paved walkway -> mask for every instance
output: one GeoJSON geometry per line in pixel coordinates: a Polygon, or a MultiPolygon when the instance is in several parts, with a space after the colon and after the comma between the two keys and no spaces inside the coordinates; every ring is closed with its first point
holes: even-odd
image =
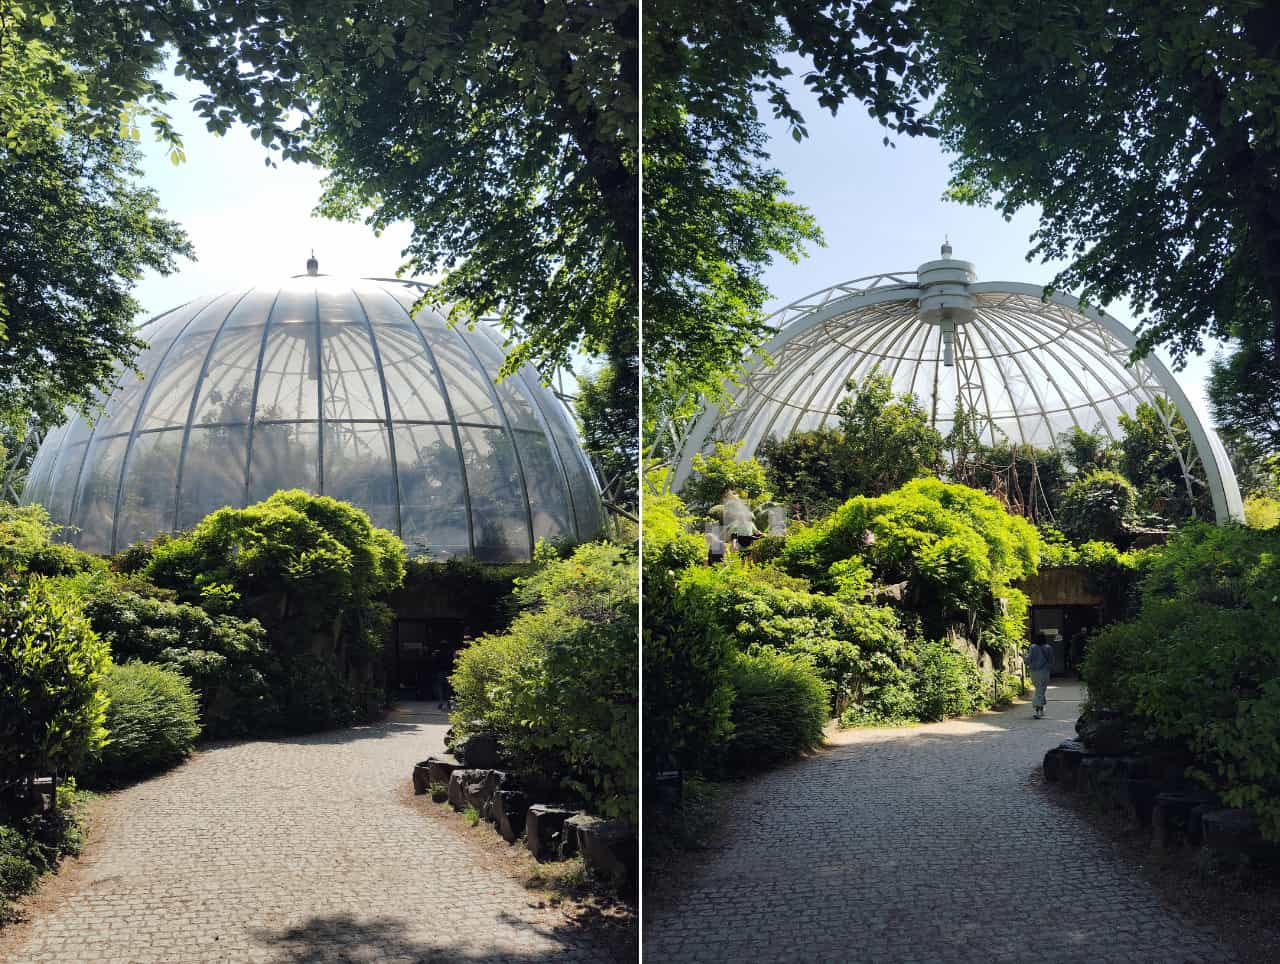
{"type": "Polygon", "coordinates": [[[1079,688],[1069,683],[1050,687],[1047,719],[1034,721],[1027,705],[967,720],[911,728],[842,731],[832,749],[800,763],[767,773],[743,787],[727,805],[722,849],[699,863],[679,907],[645,910],[645,962],[1036,962],[1180,962],[1229,960],[1211,935],[1179,918],[1108,852],[1106,841],[1073,813],[1047,802],[1029,780],[1046,749],[1073,735],[1079,688]]]}
{"type": "Polygon", "coordinates": [[[165,962],[458,961],[584,961],[597,959],[554,911],[531,908],[533,897],[477,846],[405,798],[413,763],[442,748],[447,719],[424,704],[406,704],[380,724],[295,738],[221,746],[200,753],[179,769],[114,795],[102,803],[86,858],[68,864],[67,879],[53,881],[53,907],[38,909],[32,923],[13,938],[0,935],[0,957],[27,964],[93,961],[165,962]]]}

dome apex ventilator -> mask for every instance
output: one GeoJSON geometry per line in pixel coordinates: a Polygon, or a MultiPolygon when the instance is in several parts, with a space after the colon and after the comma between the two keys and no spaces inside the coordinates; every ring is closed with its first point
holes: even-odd
{"type": "Polygon", "coordinates": [[[726,402],[707,405],[691,419],[667,425],[676,459],[669,483],[678,490],[691,474],[693,455],[710,450],[716,441],[742,442],[739,458],[753,457],[763,440],[838,424],[837,406],[850,379],[861,380],[877,368],[892,379],[894,392],[916,394],[944,434],[952,427],[958,402],[970,413],[982,442],[1058,447],[1058,435],[1075,426],[1116,440],[1123,435],[1118,416],[1133,413],[1140,403],[1168,402],[1156,408],[1178,457],[1188,493],[1200,484],[1196,470],[1202,471],[1218,521],[1244,518],[1239,488],[1221,440],[1195,410],[1170,371],[1152,354],[1130,365],[1137,338],[1121,321],[1068,295],[1046,292],[1042,286],[1012,282],[978,282],[974,264],[954,259],[947,243],[940,259],[923,263],[916,271],[872,275],[820,290],[778,311],[771,317],[772,337],[746,364],[738,384],[726,384],[726,402]],[[1178,412],[1187,425],[1190,445],[1175,435],[1169,410],[1178,412]]]}
{"type": "Polygon", "coordinates": [[[300,488],[351,502],[368,512],[375,524],[399,533],[413,553],[501,562],[528,560],[536,539],[586,541],[604,531],[598,485],[566,408],[528,366],[498,383],[497,375],[505,356],[500,337],[487,322],[451,328],[433,308],[409,314],[424,286],[382,279],[342,280],[310,273],[283,282],[199,299],[153,318],[138,331],[148,346],[135,361],[144,378],[125,372],[93,423],[76,414],[45,438],[30,469],[22,501],[44,503],[55,522],[71,527],[68,539],[88,552],[114,552],[163,532],[187,529],[217,507],[250,505],[283,488],[300,488]]]}

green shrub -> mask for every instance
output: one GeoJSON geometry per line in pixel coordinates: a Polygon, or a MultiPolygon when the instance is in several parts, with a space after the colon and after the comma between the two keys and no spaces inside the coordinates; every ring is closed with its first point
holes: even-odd
{"type": "Polygon", "coordinates": [[[944,641],[929,641],[915,649],[916,665],[913,687],[915,695],[915,707],[918,718],[927,721],[938,721],[951,717],[968,715],[985,705],[985,687],[981,673],[971,658],[944,641]]]}
{"type": "Polygon", "coordinates": [[[877,682],[864,687],[855,700],[851,701],[839,716],[841,726],[872,725],[894,725],[918,720],[917,700],[913,685],[914,678],[910,670],[884,658],[877,682]]]}
{"type": "Polygon", "coordinates": [[[644,497],[643,536],[643,553],[646,573],[676,572],[703,563],[707,557],[707,547],[704,537],[692,533],[693,519],[677,496],[646,493],[644,497]]]}
{"type": "Polygon", "coordinates": [[[1026,597],[1013,584],[1037,571],[1041,538],[1024,518],[1012,515],[993,497],[975,489],[931,479],[916,479],[894,492],[877,498],[856,497],[843,504],[832,515],[789,536],[781,564],[791,573],[809,578],[817,590],[839,590],[842,578],[866,568],[881,585],[905,584],[901,607],[921,620],[925,636],[939,637],[958,625],[996,651],[1005,652],[1020,644],[1025,635],[1026,597]]]}
{"type": "Polygon", "coordinates": [[[807,658],[781,653],[762,647],[753,652],[737,654],[731,666],[731,681],[734,692],[731,710],[733,733],[726,747],[725,763],[730,770],[754,769],[796,757],[822,744],[824,724],[829,717],[827,687],[807,658]]]}
{"type": "Polygon", "coordinates": [[[832,714],[839,715],[850,702],[860,702],[866,693],[893,681],[907,644],[896,614],[886,606],[873,606],[838,596],[811,592],[806,582],[769,568],[757,568],[731,563],[721,566],[690,570],[681,581],[685,592],[697,586],[705,608],[741,652],[759,646],[809,657],[830,691],[832,714]]]}
{"type": "Polygon", "coordinates": [[[765,565],[779,559],[786,544],[785,536],[764,536],[754,541],[746,554],[757,565],[765,565]]]}
{"type": "Polygon", "coordinates": [[[58,806],[50,812],[31,815],[0,824],[0,926],[12,919],[11,901],[34,890],[40,876],[56,868],[62,857],[79,853],[84,839],[81,829],[82,812],[89,795],[77,788],[73,778],[59,783],[57,792],[58,806]]]}
{"type": "Polygon", "coordinates": [[[114,782],[139,777],[177,765],[189,755],[199,732],[197,700],[187,680],[178,672],[142,662],[111,665],[106,678],[106,689],[109,700],[106,718],[108,739],[94,762],[93,775],[100,782],[114,782]]]}
{"type": "Polygon", "coordinates": [[[75,607],[51,594],[39,580],[27,585],[0,585],[0,773],[17,777],[71,771],[100,746],[105,735],[103,723],[107,703],[102,684],[109,651],[75,607]]]}
{"type": "MultiPolygon", "coordinates": [[[[34,889],[40,875],[36,867],[22,855],[5,853],[4,838],[0,836],[0,912],[2,912],[3,901],[29,893],[34,889]]],[[[8,828],[0,828],[1,833],[8,828]]]]}
{"type": "Polygon", "coordinates": [[[698,771],[712,764],[732,731],[730,709],[733,695],[729,670],[736,650],[730,634],[723,629],[712,613],[711,587],[703,580],[680,581],[671,573],[646,569],[642,650],[644,665],[644,730],[645,770],[648,774],[677,768],[698,771]]]}
{"type": "Polygon", "coordinates": [[[1076,541],[1101,540],[1112,542],[1126,539],[1126,534],[1135,517],[1137,509],[1137,492],[1129,481],[1117,473],[1108,471],[1092,471],[1070,483],[1059,503],[1058,522],[1063,533],[1076,541]]]}
{"type": "Polygon", "coordinates": [[[633,551],[596,542],[581,546],[567,559],[548,562],[518,585],[518,596],[524,608],[504,634],[481,637],[460,653],[451,680],[456,695],[452,720],[459,732],[492,731],[517,768],[550,776],[601,815],[638,819],[638,669],[636,629],[638,568],[633,551]]]}
{"type": "Polygon", "coordinates": [[[281,712],[266,679],[271,663],[266,647],[266,632],[258,621],[226,615],[212,616],[197,606],[153,598],[132,590],[150,591],[146,584],[136,578],[129,580],[105,571],[97,571],[60,581],[59,591],[81,599],[85,615],[95,630],[110,646],[113,661],[124,663],[136,660],[160,664],[184,674],[198,695],[204,736],[214,738],[251,735],[277,725],[281,712]]]}
{"type": "Polygon", "coordinates": [[[1026,695],[1030,685],[1018,674],[1002,671],[997,671],[996,680],[996,694],[995,701],[997,705],[1005,706],[1026,695]]]}
{"type": "Polygon", "coordinates": [[[25,579],[31,576],[59,576],[105,567],[101,559],[52,540],[60,528],[53,524],[45,508],[37,504],[18,506],[0,502],[0,577],[11,579],[25,579]]]}
{"type": "Polygon", "coordinates": [[[346,503],[289,489],[244,509],[221,509],[208,516],[189,533],[155,544],[143,570],[158,586],[175,591],[178,601],[218,614],[258,620],[265,628],[271,657],[266,680],[280,702],[279,726],[288,729],[314,729],[366,717],[376,696],[386,632],[393,614],[381,599],[403,584],[406,551],[394,534],[373,527],[366,513],[346,503]]]}
{"type": "Polygon", "coordinates": [[[1271,529],[1280,526],[1280,498],[1268,495],[1254,493],[1247,496],[1244,501],[1244,508],[1246,523],[1249,527],[1259,529],[1271,529]]]}
{"type": "Polygon", "coordinates": [[[1196,762],[1192,773],[1230,804],[1254,811],[1269,839],[1280,840],[1280,747],[1274,735],[1280,730],[1280,600],[1280,531],[1194,524],[1183,529],[1166,547],[1142,553],[1139,609],[1134,620],[1106,627],[1091,640],[1083,671],[1088,684],[1088,707],[1110,707],[1139,722],[1153,740],[1170,742],[1189,751],[1196,762]]]}

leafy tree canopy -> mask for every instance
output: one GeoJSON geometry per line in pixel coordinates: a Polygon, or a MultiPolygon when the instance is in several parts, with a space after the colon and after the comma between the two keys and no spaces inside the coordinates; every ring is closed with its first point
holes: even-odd
{"type": "Polygon", "coordinates": [[[1194,451],[1187,425],[1175,406],[1166,399],[1158,397],[1154,402],[1140,402],[1133,415],[1123,414],[1118,418],[1125,433],[1120,443],[1123,473],[1138,490],[1143,508],[1173,522],[1181,522],[1193,517],[1212,518],[1212,499],[1198,462],[1193,466],[1184,465],[1185,454],[1194,451]]]}
{"type": "Polygon", "coordinates": [[[930,422],[930,417],[913,394],[894,394],[891,377],[876,370],[859,383],[852,380],[847,385],[848,393],[837,405],[837,414],[845,437],[846,461],[851,493],[874,496],[893,491],[912,479],[935,473],[939,467],[944,440],[930,422]]]}
{"type": "Polygon", "coordinates": [[[1272,363],[1273,352],[1267,340],[1243,338],[1234,352],[1227,357],[1213,359],[1207,394],[1215,422],[1224,429],[1228,442],[1235,442],[1234,447],[1253,450],[1255,454],[1280,455],[1280,366],[1272,363]]]}
{"type": "Polygon", "coordinates": [[[574,349],[635,355],[638,254],[638,6],[631,0],[572,3],[502,0],[482,5],[402,0],[370,4],[339,0],[320,3],[274,0],[249,5],[231,0],[127,0],[123,4],[86,6],[65,1],[48,4],[76,35],[117,37],[109,63],[153,64],[168,44],[177,49],[177,72],[208,87],[194,105],[212,131],[224,132],[239,120],[265,145],[286,159],[320,163],[330,171],[318,211],[328,216],[363,220],[377,231],[403,219],[414,224],[405,269],[414,273],[445,272],[444,282],[425,299],[454,305],[455,319],[495,314],[516,341],[507,369],[532,361],[546,373],[568,361],[574,349]]]}
{"type": "Polygon", "coordinates": [[[1280,19],[1264,0],[1234,0],[1209,6],[1154,0],[1023,3],[1001,0],[976,6],[928,2],[917,7],[924,20],[927,74],[941,90],[935,114],[945,147],[957,153],[951,195],[966,202],[993,204],[1006,215],[1031,205],[1042,211],[1031,255],[1070,261],[1051,286],[1077,290],[1094,303],[1127,298],[1144,321],[1138,352],[1164,343],[1178,363],[1202,350],[1205,336],[1237,339],[1243,354],[1218,370],[1215,406],[1220,417],[1265,423],[1280,401],[1280,246],[1280,131],[1274,106],[1280,101],[1280,19]]]}
{"type": "Polygon", "coordinates": [[[693,474],[682,490],[683,499],[691,507],[704,512],[722,501],[727,493],[732,492],[747,500],[755,500],[767,494],[767,481],[764,467],[753,458],[739,460],[738,455],[741,445],[719,442],[711,455],[696,454],[692,461],[693,474]]]}
{"type": "Polygon", "coordinates": [[[872,114],[898,130],[917,134],[932,129],[913,105],[916,23],[884,0],[821,0],[690,3],[685,0],[659,0],[646,6],[644,48],[645,70],[645,264],[644,268],[647,420],[687,413],[702,395],[719,393],[723,377],[739,368],[745,350],[760,345],[765,335],[761,310],[769,295],[759,277],[774,256],[798,260],[806,243],[821,240],[815,219],[788,199],[781,174],[768,166],[760,110],[769,109],[788,124],[797,141],[806,135],[805,121],[784,83],[797,60],[810,65],[802,80],[819,105],[834,112],[849,99],[863,102],[872,114]]]}
{"type": "MultiPolygon", "coordinates": [[[[146,268],[169,273],[177,256],[192,254],[181,228],[161,216],[155,194],[138,186],[139,156],[134,145],[138,108],[104,106],[115,72],[94,62],[73,62],[62,57],[62,22],[49,13],[24,5],[0,3],[0,190],[0,418],[19,434],[30,418],[45,425],[59,421],[65,405],[87,406],[93,392],[110,392],[118,365],[130,362],[142,343],[133,335],[133,320],[140,306],[129,292],[146,268]]],[[[80,55],[92,57],[96,46],[86,43],[80,55]]],[[[163,133],[167,124],[157,117],[156,128],[163,133]]]]}
{"type": "Polygon", "coordinates": [[[639,495],[637,467],[638,463],[638,412],[637,373],[634,368],[608,364],[594,374],[578,377],[579,388],[575,406],[581,427],[584,446],[599,469],[606,499],[633,513],[637,510],[639,495]]]}

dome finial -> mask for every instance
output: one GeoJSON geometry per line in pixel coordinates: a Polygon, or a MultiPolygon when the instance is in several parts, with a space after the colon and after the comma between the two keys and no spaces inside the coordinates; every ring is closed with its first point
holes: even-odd
{"type": "Polygon", "coordinates": [[[950,258],[953,252],[953,250],[949,242],[949,235],[944,235],[944,242],[941,249],[941,254],[943,258],[950,258]]]}
{"type": "Polygon", "coordinates": [[[316,276],[318,273],[318,261],[315,256],[314,249],[312,249],[311,254],[306,263],[306,268],[308,276],[316,276]]]}

